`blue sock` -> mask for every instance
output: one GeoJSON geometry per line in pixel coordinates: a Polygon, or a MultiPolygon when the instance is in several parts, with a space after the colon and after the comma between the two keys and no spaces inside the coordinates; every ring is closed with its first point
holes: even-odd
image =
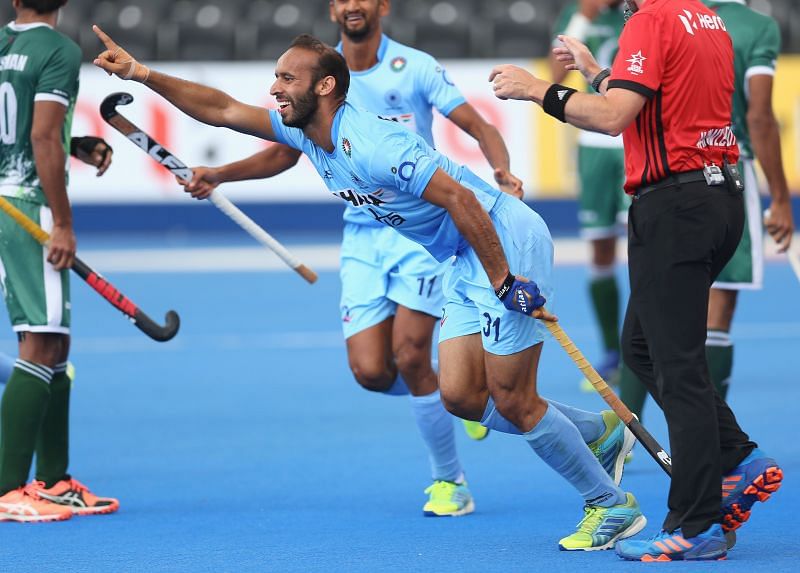
{"type": "Polygon", "coordinates": [[[550,405],[554,406],[572,422],[580,432],[584,442],[588,444],[594,442],[604,435],[606,428],[605,423],[601,414],[578,409],[552,400],[547,400],[550,405]]]}
{"type": "Polygon", "coordinates": [[[410,392],[402,376],[398,373],[395,381],[391,387],[383,393],[387,395],[397,396],[410,395],[410,392]]]}
{"type": "Polygon", "coordinates": [[[497,410],[494,402],[491,396],[489,396],[486,408],[483,416],[480,422],[482,425],[490,429],[509,434],[520,435],[521,433],[517,427],[501,415],[497,410]]]}
{"type": "Polygon", "coordinates": [[[557,408],[549,406],[546,413],[536,426],[524,436],[534,451],[552,468],[573,485],[584,499],[587,505],[599,505],[605,507],[625,503],[626,495],[613,482],[602,466],[586,445],[576,427],[557,408]]]}
{"type": "Polygon", "coordinates": [[[432,471],[433,480],[458,481],[462,478],[463,472],[456,449],[453,425],[453,418],[446,410],[441,402],[439,390],[427,396],[411,396],[410,400],[413,413],[421,435],[427,447],[432,471]]]}
{"type": "Polygon", "coordinates": [[[0,353],[0,384],[5,384],[10,377],[13,370],[15,366],[15,359],[14,359],[3,353],[0,353]]]}

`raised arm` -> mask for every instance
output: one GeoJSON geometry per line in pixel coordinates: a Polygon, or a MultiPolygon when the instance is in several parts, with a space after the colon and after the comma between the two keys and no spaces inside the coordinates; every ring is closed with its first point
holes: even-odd
{"type": "Polygon", "coordinates": [[[161,73],[151,69],[135,60],[131,55],[119,46],[96,25],[93,29],[107,49],[94,60],[94,64],[107,72],[125,80],[132,80],[142,83],[163,97],[182,111],[200,122],[219,127],[227,127],[236,131],[273,141],[275,140],[268,111],[263,108],[246,104],[235,99],[222,91],[161,73]]]}
{"type": "Polygon", "coordinates": [[[758,74],[750,77],[748,81],[749,100],[746,118],[754,154],[761,166],[768,183],[771,200],[769,211],[765,221],[768,232],[778,244],[780,253],[786,251],[790,246],[794,229],[790,195],[782,163],[780,133],[779,126],[772,107],[773,75],[758,74]]]}
{"type": "Polygon", "coordinates": [[[214,168],[206,167],[193,167],[194,176],[191,182],[179,180],[187,192],[191,193],[192,197],[199,199],[206,199],[219,184],[227,182],[269,178],[277,175],[291,168],[298,162],[301,152],[285,145],[276,143],[264,150],[244,159],[214,168]]]}

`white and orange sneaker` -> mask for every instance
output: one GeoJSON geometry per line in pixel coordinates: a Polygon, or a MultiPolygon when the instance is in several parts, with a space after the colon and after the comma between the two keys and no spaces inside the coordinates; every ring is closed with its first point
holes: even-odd
{"type": "Polygon", "coordinates": [[[100,497],[90,492],[88,488],[76,479],[70,478],[59,481],[50,488],[46,488],[44,482],[35,481],[30,484],[41,498],[59,506],[66,508],[74,514],[79,515],[110,514],[118,510],[119,506],[119,500],[112,498],[100,497]]]}
{"type": "Polygon", "coordinates": [[[67,507],[55,504],[41,498],[33,486],[30,484],[7,493],[0,498],[0,521],[35,522],[63,521],[72,518],[72,511],[67,507]]]}

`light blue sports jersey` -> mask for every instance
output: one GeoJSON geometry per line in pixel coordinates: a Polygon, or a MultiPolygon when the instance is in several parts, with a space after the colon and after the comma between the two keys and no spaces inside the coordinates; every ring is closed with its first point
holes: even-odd
{"type": "MultiPolygon", "coordinates": [[[[467,101],[447,75],[446,71],[431,55],[396,42],[383,35],[377,53],[378,63],[370,69],[361,71],[350,71],[350,84],[347,101],[356,107],[365,109],[382,117],[396,121],[408,129],[420,135],[430,146],[435,148],[432,135],[433,107],[446,117],[457,107],[467,101]]],[[[344,214],[345,222],[376,226],[376,221],[358,209],[348,206],[344,214]]],[[[341,51],[341,44],[336,48],[341,51]]]]}
{"type": "Polygon", "coordinates": [[[306,137],[301,129],[284,126],[278,110],[270,110],[271,125],[277,140],[306,154],[331,192],[374,220],[392,227],[411,240],[423,246],[439,261],[444,261],[461,250],[466,244],[446,210],[422,199],[422,194],[438,167],[470,189],[487,212],[493,207],[500,192],[470,172],[436,151],[420,136],[391,121],[346,103],[336,113],[332,127],[331,138],[335,146],[330,154],[306,137]]]}

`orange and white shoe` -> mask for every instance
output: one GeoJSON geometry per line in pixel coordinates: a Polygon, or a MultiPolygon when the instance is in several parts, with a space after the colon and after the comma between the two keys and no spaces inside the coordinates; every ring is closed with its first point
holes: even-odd
{"type": "Polygon", "coordinates": [[[35,481],[31,484],[41,498],[50,502],[69,509],[73,514],[80,515],[106,514],[116,512],[119,507],[119,500],[112,498],[100,497],[90,492],[88,488],[76,479],[71,478],[59,481],[50,488],[45,488],[45,484],[40,481],[35,481]]]}
{"type": "Polygon", "coordinates": [[[35,522],[63,521],[72,518],[72,512],[69,508],[52,503],[40,497],[33,486],[31,484],[11,491],[0,497],[0,521],[35,522]]]}

